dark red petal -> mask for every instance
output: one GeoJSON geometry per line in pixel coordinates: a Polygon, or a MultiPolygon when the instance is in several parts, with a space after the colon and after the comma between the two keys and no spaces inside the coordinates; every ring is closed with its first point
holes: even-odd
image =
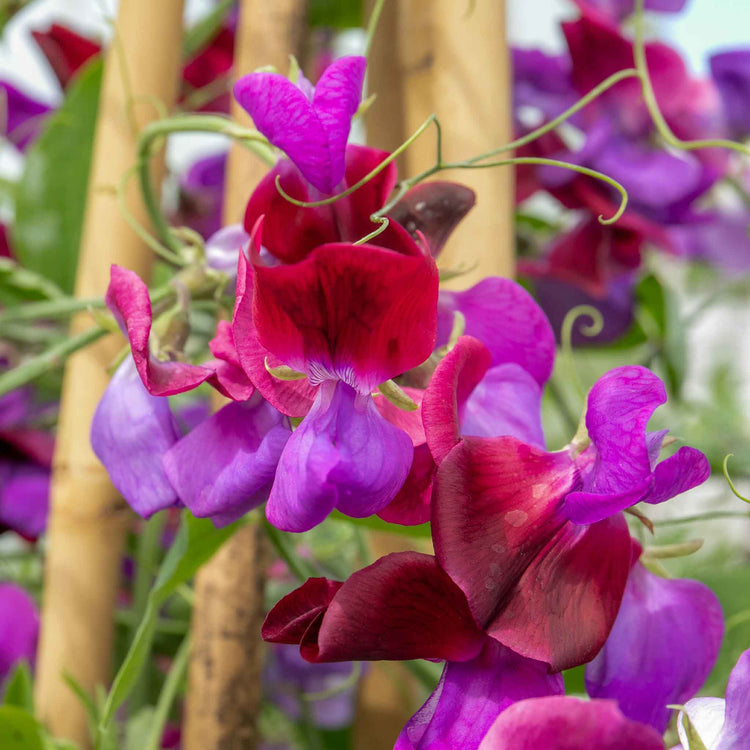
{"type": "Polygon", "coordinates": [[[631,544],[627,524],[622,513],[586,527],[566,523],[535,557],[513,589],[505,598],[504,608],[488,626],[487,632],[520,654],[547,662],[556,671],[580,665],[591,660],[603,646],[614,623],[623,595],[631,563],[631,544]]]}
{"type": "Polygon", "coordinates": [[[386,522],[409,526],[426,523],[430,520],[431,510],[431,500],[434,476],[436,469],[435,463],[426,442],[414,447],[414,455],[410,471],[402,488],[390,504],[376,514],[386,522]]]}
{"type": "Polygon", "coordinates": [[[214,369],[215,373],[210,379],[211,385],[228,398],[240,401],[244,401],[250,398],[256,389],[242,368],[234,344],[231,325],[228,321],[219,321],[216,336],[209,343],[209,348],[216,359],[208,364],[214,369]]]}
{"type": "Polygon", "coordinates": [[[536,556],[541,553],[564,525],[565,519],[560,510],[563,498],[572,487],[576,474],[571,461],[565,453],[551,454],[510,437],[495,438],[465,438],[447,455],[438,469],[433,497],[433,538],[437,557],[441,565],[465,593],[474,617],[482,627],[488,626],[505,605],[508,597],[536,556]]]}
{"type": "Polygon", "coordinates": [[[419,184],[410,189],[390,211],[389,216],[400,224],[417,240],[419,232],[426,239],[432,256],[437,257],[452,232],[475,204],[476,194],[468,187],[460,184],[444,181],[437,181],[419,184]]]}
{"type": "Polygon", "coordinates": [[[275,643],[300,644],[310,624],[327,609],[337,591],[342,587],[344,583],[323,578],[310,578],[301,586],[284,597],[274,606],[267,616],[261,630],[262,638],[266,641],[275,643]]]}
{"type": "Polygon", "coordinates": [[[315,398],[315,390],[306,379],[294,381],[282,381],[272,376],[267,370],[265,365],[266,359],[271,368],[284,364],[261,344],[254,324],[252,310],[253,288],[253,271],[244,254],[239,253],[238,264],[236,301],[232,325],[232,336],[236,349],[239,362],[250,380],[268,402],[284,414],[294,417],[304,417],[308,412],[315,398]]]}
{"type": "Polygon", "coordinates": [[[473,622],[464,596],[438,564],[434,557],[414,552],[390,554],[351,576],[336,594],[322,620],[316,640],[309,630],[301,643],[301,653],[308,661],[393,660],[425,658],[461,661],[472,658],[480,651],[485,637],[473,622]]]}
{"type": "Polygon", "coordinates": [[[491,358],[489,350],[478,340],[469,336],[461,336],[453,348],[438,365],[427,388],[422,404],[423,419],[427,442],[435,461],[439,464],[460,439],[460,412],[462,406],[485,375],[490,365],[491,358]]]}
{"type": "Polygon", "coordinates": [[[433,259],[421,257],[407,257],[385,249],[368,245],[331,244],[317,248],[306,260],[292,266],[254,267],[255,285],[252,314],[261,343],[293,369],[308,373],[313,379],[340,378],[362,392],[374,390],[380,383],[420,364],[429,357],[435,342],[438,275],[433,259]]]}
{"type": "Polygon", "coordinates": [[[88,60],[102,52],[100,44],[80,35],[68,28],[57,24],[52,24],[47,31],[32,31],[32,35],[50,65],[62,88],[66,88],[73,76],[88,60]]]}

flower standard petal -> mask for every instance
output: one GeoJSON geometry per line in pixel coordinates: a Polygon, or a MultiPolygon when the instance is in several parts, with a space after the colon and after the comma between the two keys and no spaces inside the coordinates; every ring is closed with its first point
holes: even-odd
{"type": "Polygon", "coordinates": [[[631,570],[622,603],[615,623],[604,647],[586,669],[586,690],[591,697],[616,699],[625,716],[665,732],[670,716],[669,704],[682,704],[698,691],[712,668],[720,648],[724,627],[721,606],[712,591],[697,581],[662,578],[651,573],[637,562],[631,570]]]}

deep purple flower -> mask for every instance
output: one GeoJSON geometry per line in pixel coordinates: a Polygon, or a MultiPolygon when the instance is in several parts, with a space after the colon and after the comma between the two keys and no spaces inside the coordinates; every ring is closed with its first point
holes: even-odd
{"type": "Polygon", "coordinates": [[[659,734],[652,728],[626,718],[620,711],[614,701],[598,700],[587,702],[575,698],[563,696],[552,696],[519,701],[500,714],[480,745],[478,750],[576,750],[587,749],[606,750],[663,750],[664,744],[659,734]]]}
{"type": "Polygon", "coordinates": [[[4,130],[3,135],[20,150],[24,151],[39,133],[45,117],[53,108],[36,100],[27,95],[8,82],[0,81],[0,121],[3,125],[4,130]]]}
{"type": "Polygon", "coordinates": [[[54,442],[52,434],[30,427],[30,421],[34,418],[36,410],[32,403],[30,390],[19,389],[0,398],[0,531],[9,529],[34,542],[45,530],[48,515],[50,471],[54,442]]]}
{"type": "Polygon", "coordinates": [[[718,53],[712,56],[709,61],[712,76],[720,95],[722,101],[726,123],[734,137],[738,139],[745,139],[750,133],[750,49],[742,48],[718,53]]]}
{"type": "Polygon", "coordinates": [[[337,729],[350,725],[354,719],[357,683],[347,684],[357,666],[351,663],[312,664],[304,660],[295,646],[275,645],[269,650],[267,662],[263,677],[263,687],[269,700],[281,709],[292,720],[297,721],[309,710],[313,725],[325,729],[337,729]],[[308,699],[304,696],[329,692],[331,696],[308,699]]]}
{"type": "MultiPolygon", "coordinates": [[[[685,705],[685,710],[704,744],[710,750],[744,750],[750,737],[750,649],[741,655],[732,671],[728,680],[725,699],[713,698],[694,698],[685,705]]],[[[682,715],[679,715],[677,724],[682,746],[686,750],[690,747],[682,722],[682,715]]]]}
{"type": "Polygon", "coordinates": [[[33,666],[35,660],[36,648],[39,629],[39,617],[36,604],[29,594],[21,588],[11,583],[0,583],[0,683],[4,680],[19,661],[24,660],[33,666]]]}
{"type": "Polygon", "coordinates": [[[653,726],[659,732],[665,732],[671,713],[667,705],[684,703],[698,691],[715,663],[724,630],[723,614],[717,598],[709,588],[697,581],[662,578],[649,571],[638,561],[631,570],[617,619],[603,648],[586,669],[586,690],[591,697],[615,699],[628,718],[653,726]]]}
{"type": "Polygon", "coordinates": [[[187,226],[195,230],[206,240],[221,229],[227,154],[223,152],[202,158],[193,163],[180,181],[180,190],[179,203],[176,215],[172,217],[173,223],[187,226]]]}
{"type": "Polygon", "coordinates": [[[523,122],[522,107],[530,107],[542,114],[545,120],[553,119],[574,104],[579,97],[572,83],[570,63],[565,55],[548,55],[540,50],[514,48],[512,52],[513,74],[513,105],[515,116],[522,126],[532,124],[523,122]]]}
{"type": "Polygon", "coordinates": [[[359,107],[366,63],[365,57],[344,57],[330,64],[314,88],[302,75],[297,85],[277,73],[257,72],[240,78],[233,89],[235,97],[251,116],[257,129],[274,145],[284,151],[314,187],[324,193],[333,193],[343,178],[345,170],[345,151],[352,118],[359,107]]]}

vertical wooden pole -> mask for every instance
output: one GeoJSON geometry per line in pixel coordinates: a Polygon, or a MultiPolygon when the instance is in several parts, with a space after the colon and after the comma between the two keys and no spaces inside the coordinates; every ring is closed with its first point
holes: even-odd
{"type": "MultiPolygon", "coordinates": [[[[263,655],[260,631],[264,616],[264,583],[269,560],[269,552],[263,529],[257,524],[252,524],[238,531],[199,572],[196,580],[195,601],[191,630],[192,647],[182,745],[188,750],[243,750],[256,747],[259,741],[257,722],[260,704],[263,655]]],[[[264,65],[274,65],[281,71],[287,71],[290,54],[299,54],[305,23],[306,3],[302,0],[242,0],[236,47],[235,78],[264,65]]],[[[266,171],[266,166],[246,149],[236,144],[229,154],[225,184],[224,224],[241,221],[249,195],[266,171]]],[[[232,117],[251,126],[250,117],[234,102],[232,117]]]]}
{"type": "MultiPolygon", "coordinates": [[[[486,151],[512,140],[509,53],[506,40],[504,0],[477,0],[472,6],[452,0],[392,0],[386,3],[372,49],[369,68],[370,91],[379,95],[367,119],[369,145],[392,150],[416,130],[433,111],[438,114],[442,126],[444,159],[459,160],[486,151]]],[[[490,275],[514,275],[513,208],[513,173],[510,167],[437,176],[466,183],[477,192],[477,205],[456,231],[438,261],[442,267],[474,264],[473,271],[455,280],[463,289],[490,275]]],[[[384,671],[375,665],[361,687],[354,741],[358,750],[376,750],[392,746],[399,731],[414,710],[408,699],[414,688],[404,671],[384,671]]],[[[401,174],[412,175],[434,164],[436,141],[432,133],[411,146],[399,166],[401,174]]],[[[371,548],[377,556],[413,547],[401,537],[379,533],[371,535],[371,548]]]]}
{"type": "MultiPolygon", "coordinates": [[[[87,692],[109,680],[114,608],[118,591],[122,543],[130,514],[90,448],[89,433],[92,415],[109,379],[105,369],[122,345],[122,341],[109,337],[73,356],[66,366],[53,471],[42,621],[35,686],[38,715],[54,735],[71,739],[85,748],[89,741],[85,709],[62,677],[69,673],[87,692]]],[[[111,262],[121,263],[148,278],[152,255],[124,219],[117,205],[116,190],[123,176],[136,160],[136,130],[158,116],[155,99],[172,108],[177,91],[182,25],[182,0],[127,0],[120,3],[115,36],[106,56],[75,294],[82,297],[102,296],[108,282],[111,262]]],[[[131,211],[142,224],[148,221],[134,185],[126,197],[131,211]]],[[[85,313],[72,321],[73,332],[80,332],[92,324],[85,313]]]]}

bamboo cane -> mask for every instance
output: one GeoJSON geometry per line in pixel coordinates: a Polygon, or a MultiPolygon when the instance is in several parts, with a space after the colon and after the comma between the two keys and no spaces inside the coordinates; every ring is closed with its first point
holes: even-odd
{"type": "MultiPolygon", "coordinates": [[[[444,159],[462,159],[491,149],[511,140],[509,55],[505,35],[504,0],[478,0],[471,9],[468,4],[447,0],[394,0],[386,5],[372,46],[369,69],[370,90],[378,95],[367,122],[369,144],[391,150],[404,141],[434,111],[442,124],[444,159]]],[[[509,168],[467,172],[447,176],[471,186],[477,193],[477,205],[458,228],[438,261],[442,267],[475,264],[471,272],[456,280],[464,288],[489,275],[512,276],[514,268],[513,226],[513,174],[509,168]]],[[[392,746],[397,734],[416,708],[408,701],[415,688],[403,670],[384,671],[375,665],[361,686],[355,733],[357,750],[377,750],[392,746]]],[[[435,163],[435,137],[423,137],[410,147],[404,158],[406,175],[413,175],[435,163]]],[[[402,537],[374,532],[370,537],[373,553],[378,556],[414,547],[402,537]]]]}
{"type": "MultiPolygon", "coordinates": [[[[259,740],[257,721],[261,697],[262,643],[259,634],[264,615],[264,582],[270,555],[262,527],[253,523],[237,532],[198,573],[191,630],[192,650],[190,658],[183,740],[186,750],[242,750],[256,747],[259,740]]],[[[301,0],[279,0],[269,3],[258,0],[242,0],[236,41],[235,76],[240,76],[264,65],[274,64],[279,70],[287,70],[289,53],[297,53],[300,49],[305,18],[305,3],[301,0]]],[[[229,155],[225,183],[224,224],[241,221],[251,191],[266,172],[266,166],[241,146],[235,145],[229,155]]],[[[233,118],[251,125],[251,120],[237,104],[233,103],[233,118]]]]}
{"type": "MultiPolygon", "coordinates": [[[[68,738],[86,747],[89,741],[85,708],[62,678],[68,673],[87,692],[109,680],[113,617],[118,588],[121,548],[130,515],[90,448],[89,432],[92,415],[109,379],[106,370],[123,341],[109,337],[71,357],[65,372],[53,473],[42,623],[36,674],[36,705],[40,717],[54,735],[68,738]]],[[[152,254],[126,222],[118,206],[116,193],[122,177],[135,161],[136,130],[158,115],[157,101],[169,108],[176,99],[182,25],[182,0],[129,0],[121,3],[113,42],[106,56],[75,294],[80,297],[100,296],[108,284],[110,263],[118,262],[148,277],[152,254]]],[[[133,187],[126,196],[130,210],[137,220],[146,224],[146,215],[133,187]]],[[[72,331],[79,334],[92,323],[85,313],[73,319],[72,331]]]]}

